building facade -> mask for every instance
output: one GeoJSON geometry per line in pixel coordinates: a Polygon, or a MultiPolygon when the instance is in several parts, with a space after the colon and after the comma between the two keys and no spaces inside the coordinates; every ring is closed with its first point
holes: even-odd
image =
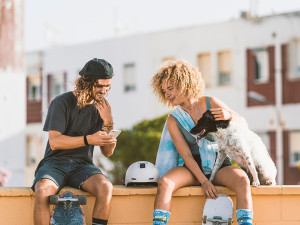
{"type": "Polygon", "coordinates": [[[113,65],[115,73],[108,98],[111,104],[116,128],[128,128],[144,119],[152,119],[172,110],[158,102],[151,89],[151,79],[162,62],[168,59],[184,59],[199,67],[206,82],[206,95],[217,97],[223,101],[231,108],[245,117],[250,128],[261,136],[278,168],[278,184],[297,184],[300,180],[300,170],[296,167],[300,157],[300,118],[296,115],[300,114],[300,12],[294,12],[257,18],[243,18],[234,21],[190,27],[154,33],[137,35],[72,46],[59,47],[46,50],[43,54],[42,93],[42,118],[45,119],[48,106],[53,97],[65,91],[72,90],[79,71],[87,61],[95,57],[105,59],[113,65]]]}
{"type": "Polygon", "coordinates": [[[23,46],[23,0],[0,0],[0,81],[0,176],[3,176],[1,170],[6,171],[10,174],[9,178],[5,184],[0,184],[6,186],[20,186],[24,185],[25,155],[25,125],[26,127],[25,112],[25,74],[23,58],[24,57],[23,46]]]}
{"type": "Polygon", "coordinates": [[[32,184],[34,172],[40,160],[43,156],[44,144],[46,140],[45,136],[42,131],[43,126],[42,121],[42,97],[43,91],[42,86],[43,54],[40,50],[36,52],[27,53],[25,57],[26,73],[26,125],[26,156],[25,161],[26,165],[25,176],[25,186],[31,186],[32,184]]]}

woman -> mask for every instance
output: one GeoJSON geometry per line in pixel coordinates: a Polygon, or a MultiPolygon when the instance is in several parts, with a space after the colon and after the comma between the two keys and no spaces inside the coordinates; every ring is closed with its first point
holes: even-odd
{"type": "Polygon", "coordinates": [[[204,140],[196,145],[196,138],[192,136],[188,131],[194,126],[205,111],[210,109],[216,120],[231,120],[242,123],[246,123],[245,119],[232,110],[221,101],[214,97],[207,97],[202,95],[204,90],[204,82],[201,75],[198,70],[189,63],[185,61],[169,61],[162,65],[151,81],[155,93],[162,102],[172,107],[178,106],[168,117],[162,136],[156,162],[161,177],[158,186],[158,192],[155,201],[153,219],[153,224],[157,225],[166,224],[170,216],[171,202],[172,193],[182,187],[196,185],[201,185],[205,197],[216,199],[218,194],[214,185],[225,186],[236,192],[236,213],[239,225],[247,225],[252,224],[252,202],[250,182],[245,172],[241,169],[231,165],[229,157],[225,160],[222,166],[217,173],[212,183],[208,180],[215,160],[215,151],[208,150],[207,145],[215,146],[208,140],[204,140]],[[184,164],[183,166],[177,166],[177,157],[173,163],[175,153],[179,154],[179,164],[182,157],[184,164]],[[176,153],[170,150],[172,146],[176,153]]]}

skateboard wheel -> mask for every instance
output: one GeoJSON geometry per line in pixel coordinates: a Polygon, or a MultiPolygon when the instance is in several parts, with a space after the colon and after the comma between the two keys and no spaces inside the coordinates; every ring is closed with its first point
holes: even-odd
{"type": "Polygon", "coordinates": [[[207,216],[205,216],[207,215],[203,216],[202,220],[205,225],[207,222],[207,216]]]}
{"type": "Polygon", "coordinates": [[[78,195],[78,205],[86,205],[87,200],[87,196],[85,195],[78,195]]]}
{"type": "Polygon", "coordinates": [[[232,218],[229,218],[227,222],[227,225],[232,225],[232,218]]]}
{"type": "Polygon", "coordinates": [[[49,203],[53,205],[57,205],[58,203],[59,196],[57,195],[50,195],[49,199],[49,203]]]}

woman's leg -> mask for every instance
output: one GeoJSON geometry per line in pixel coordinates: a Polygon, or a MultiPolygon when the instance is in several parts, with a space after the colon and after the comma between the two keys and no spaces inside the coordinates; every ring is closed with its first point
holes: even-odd
{"type": "Polygon", "coordinates": [[[199,185],[199,183],[196,179],[186,167],[180,166],[181,167],[176,167],[167,172],[164,176],[159,179],[157,193],[154,206],[155,209],[161,209],[170,211],[171,207],[171,201],[172,193],[178,189],[182,187],[194,185],[199,185]]]}
{"type": "Polygon", "coordinates": [[[246,173],[241,169],[237,167],[233,166],[229,166],[223,168],[218,171],[213,181],[213,184],[228,187],[236,193],[236,210],[237,208],[236,214],[239,225],[251,225],[252,223],[253,212],[252,209],[252,200],[250,182],[248,177],[246,173]]]}
{"type": "Polygon", "coordinates": [[[187,168],[180,166],[181,167],[176,167],[169,171],[162,177],[160,179],[158,183],[158,189],[154,207],[155,209],[153,213],[153,225],[163,225],[167,224],[170,214],[171,204],[171,200],[173,192],[182,187],[193,185],[199,185],[199,183],[196,179],[187,168]]]}
{"type": "Polygon", "coordinates": [[[249,179],[246,173],[241,169],[237,167],[233,166],[228,166],[219,170],[216,175],[213,181],[213,184],[227,187],[234,191],[236,194],[236,208],[239,209],[252,209],[252,201],[250,183],[249,179]]]}

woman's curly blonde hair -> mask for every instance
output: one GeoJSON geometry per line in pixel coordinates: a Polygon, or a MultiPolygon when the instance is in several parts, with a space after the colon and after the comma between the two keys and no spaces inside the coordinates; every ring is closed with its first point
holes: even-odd
{"type": "Polygon", "coordinates": [[[196,67],[194,67],[188,62],[184,60],[179,60],[177,61],[172,60],[164,62],[159,69],[152,79],[152,85],[154,93],[156,94],[160,101],[165,104],[169,104],[162,89],[162,84],[171,82],[179,89],[181,93],[186,94],[187,97],[198,97],[202,95],[204,91],[205,85],[204,81],[201,74],[196,67]]]}
{"type": "Polygon", "coordinates": [[[87,101],[89,101],[93,96],[93,90],[97,83],[97,79],[91,79],[84,77],[79,77],[75,82],[75,92],[77,99],[77,105],[79,108],[80,109],[87,105],[87,101]]]}

